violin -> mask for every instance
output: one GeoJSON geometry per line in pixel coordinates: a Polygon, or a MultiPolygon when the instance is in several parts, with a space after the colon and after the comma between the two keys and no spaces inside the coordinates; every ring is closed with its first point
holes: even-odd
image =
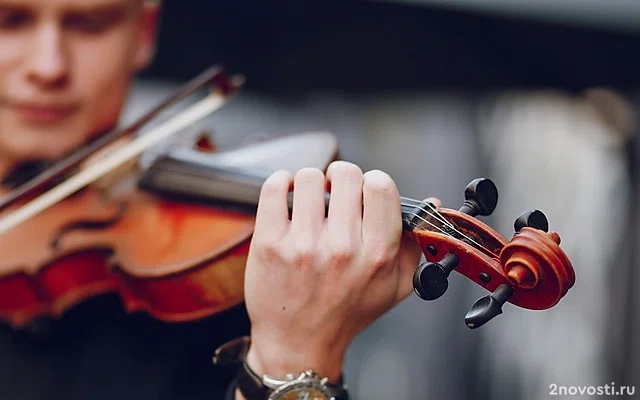
{"type": "MultiPolygon", "coordinates": [[[[57,318],[76,305],[92,297],[117,292],[128,312],[145,312],[162,321],[181,322],[209,317],[241,303],[243,299],[244,269],[253,230],[260,187],[276,163],[296,153],[273,154],[273,142],[248,152],[244,149],[215,155],[175,151],[157,159],[133,187],[106,201],[92,185],[146,150],[221,107],[242,85],[243,77],[228,77],[222,68],[216,66],[206,71],[130,126],[106,135],[77,151],[5,196],[0,204],[0,319],[18,329],[27,328],[42,318],[57,318]],[[205,87],[215,89],[203,99],[141,136],[130,138],[163,109],[205,87]],[[88,159],[125,137],[126,143],[87,164],[88,159]]],[[[402,198],[403,226],[420,246],[427,261],[417,267],[413,280],[415,293],[424,300],[434,300],[446,293],[450,271],[454,270],[492,293],[473,306],[466,318],[468,328],[477,328],[501,313],[506,302],[528,309],[547,309],[555,306],[575,283],[575,273],[569,260],[559,246],[561,237],[555,232],[548,232],[548,223],[543,213],[534,209],[516,219],[514,237],[509,241],[475,216],[491,214],[497,203],[497,190],[490,179],[475,179],[465,190],[465,202],[459,210],[436,207],[431,203],[402,198]]],[[[337,144],[327,134],[316,136],[324,146],[313,145],[316,166],[323,169],[338,157],[337,144]]]]}
{"type": "Polygon", "coordinates": [[[243,300],[244,268],[255,215],[249,206],[257,203],[261,184],[273,169],[298,169],[305,165],[324,169],[337,156],[337,143],[334,137],[321,132],[293,135],[247,145],[217,154],[180,148],[156,159],[133,186],[128,184],[105,200],[101,188],[87,183],[94,183],[160,141],[159,135],[167,138],[222,105],[237,87],[222,69],[214,68],[203,73],[154,110],[127,128],[107,135],[63,160],[6,196],[0,205],[0,254],[0,319],[18,329],[36,330],[74,306],[93,297],[114,292],[119,294],[128,312],[144,311],[156,318],[170,322],[180,322],[209,316],[235,306],[243,300]],[[127,137],[144,125],[141,121],[150,121],[149,116],[208,85],[213,85],[213,91],[197,103],[140,137],[134,139],[127,137]],[[188,195],[178,198],[163,190],[163,184],[176,179],[188,195]],[[211,203],[214,193],[223,193],[227,199],[211,203]],[[104,149],[124,138],[129,140],[110,151],[104,149]],[[304,155],[314,150],[314,157],[287,157],[290,153],[304,155]],[[56,181],[70,171],[74,172],[61,183],[56,181]],[[100,153],[96,161],[88,158],[100,153]]]}

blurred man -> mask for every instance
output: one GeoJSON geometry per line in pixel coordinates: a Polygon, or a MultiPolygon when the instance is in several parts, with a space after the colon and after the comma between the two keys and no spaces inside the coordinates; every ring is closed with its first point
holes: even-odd
{"type": "MultiPolygon", "coordinates": [[[[279,379],[311,369],[334,385],[338,384],[347,347],[359,332],[412,292],[411,276],[421,254],[418,248],[402,238],[399,196],[394,182],[382,171],[364,173],[355,165],[343,162],[331,164],[325,175],[317,169],[303,169],[295,175],[281,171],[272,175],[263,186],[246,274],[245,298],[248,316],[243,306],[204,321],[177,325],[163,324],[144,315],[126,315],[116,297],[107,296],[86,302],[63,315],[49,339],[40,341],[2,325],[0,332],[0,397],[8,399],[218,399],[229,393],[239,399],[244,397],[239,391],[227,390],[234,370],[214,370],[210,360],[215,348],[231,338],[250,333],[252,342],[247,355],[248,365],[255,373],[279,379]],[[289,220],[286,199],[291,187],[294,191],[293,217],[289,220]],[[324,189],[330,186],[333,197],[325,220],[324,189]]],[[[116,126],[134,76],[153,59],[159,4],[142,0],[0,0],[0,169],[5,191],[29,178],[22,166],[57,159],[116,126]]]]}

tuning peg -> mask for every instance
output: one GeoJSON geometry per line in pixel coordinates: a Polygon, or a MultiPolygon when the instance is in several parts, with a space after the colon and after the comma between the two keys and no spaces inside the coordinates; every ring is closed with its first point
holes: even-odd
{"type": "Polygon", "coordinates": [[[470,182],[465,189],[465,201],[459,210],[459,211],[475,217],[476,215],[488,216],[494,211],[498,200],[498,192],[494,182],[487,178],[477,178],[470,182]]]}
{"type": "Polygon", "coordinates": [[[459,264],[459,259],[457,255],[453,253],[449,253],[436,263],[427,262],[421,263],[414,273],[413,279],[414,291],[418,296],[424,300],[434,300],[442,296],[448,288],[448,277],[452,270],[456,268],[459,264]]]}
{"type": "Polygon", "coordinates": [[[479,299],[471,308],[465,318],[465,323],[469,328],[474,329],[482,326],[495,317],[503,313],[502,307],[513,293],[513,288],[506,284],[501,284],[492,294],[479,299]]]}
{"type": "Polygon", "coordinates": [[[532,210],[526,212],[522,214],[515,220],[514,225],[514,229],[517,234],[524,227],[530,227],[538,229],[547,232],[549,228],[548,221],[544,213],[538,210],[532,210]]]}

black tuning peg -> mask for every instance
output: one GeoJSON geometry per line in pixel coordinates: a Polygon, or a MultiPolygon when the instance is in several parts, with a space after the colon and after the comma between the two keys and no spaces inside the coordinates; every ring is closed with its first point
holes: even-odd
{"type": "Polygon", "coordinates": [[[514,225],[514,229],[517,234],[524,227],[530,227],[541,230],[547,233],[549,228],[548,221],[544,213],[538,210],[532,210],[526,212],[522,214],[515,220],[514,225]]]}
{"type": "Polygon", "coordinates": [[[479,328],[498,315],[502,314],[502,307],[511,296],[513,293],[513,288],[506,284],[502,284],[491,294],[480,299],[471,307],[465,318],[465,322],[468,327],[472,329],[479,328]]]}
{"type": "Polygon", "coordinates": [[[475,217],[476,215],[488,216],[494,211],[498,200],[498,192],[494,182],[487,178],[477,178],[470,182],[465,189],[465,200],[459,211],[475,217]]]}
{"type": "Polygon", "coordinates": [[[424,300],[434,300],[442,296],[448,288],[448,277],[452,270],[456,268],[459,264],[459,259],[457,255],[453,253],[448,253],[443,259],[435,263],[427,262],[421,263],[414,273],[413,280],[414,291],[418,296],[424,300]]]}

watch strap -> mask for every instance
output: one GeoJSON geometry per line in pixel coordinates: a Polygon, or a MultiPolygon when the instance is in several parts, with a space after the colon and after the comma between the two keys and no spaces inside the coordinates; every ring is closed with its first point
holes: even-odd
{"type": "MultiPolygon", "coordinates": [[[[242,366],[239,371],[236,380],[238,387],[243,395],[248,400],[266,400],[268,397],[274,390],[266,386],[260,376],[250,367],[245,359],[242,363],[242,366]]],[[[338,383],[336,384],[327,383],[326,386],[330,388],[334,395],[335,400],[348,400],[349,398],[348,392],[342,375],[340,375],[338,383]]]]}
{"type": "MultiPolygon", "coordinates": [[[[246,360],[246,355],[249,349],[251,341],[249,336],[243,336],[226,343],[216,350],[213,359],[214,364],[220,365],[227,364],[240,364],[234,383],[247,400],[267,400],[268,396],[275,390],[264,384],[263,380],[248,364],[246,360]]],[[[326,384],[335,394],[335,400],[348,400],[349,396],[346,387],[343,382],[343,376],[341,375],[337,384],[326,384]]]]}
{"type": "Polygon", "coordinates": [[[272,391],[272,389],[268,388],[263,382],[261,377],[255,373],[248,364],[245,357],[242,363],[241,367],[238,372],[236,379],[239,389],[243,395],[248,400],[266,400],[268,396],[272,391]]]}
{"type": "Polygon", "coordinates": [[[236,365],[242,362],[245,358],[251,342],[249,336],[242,336],[225,343],[216,349],[213,358],[213,363],[216,365],[221,365],[232,364],[236,365]]]}
{"type": "MultiPolygon", "coordinates": [[[[266,399],[268,394],[267,387],[263,385],[261,378],[250,369],[246,363],[246,355],[249,349],[251,341],[249,336],[242,336],[225,343],[214,352],[213,363],[219,365],[233,364],[235,365],[240,364],[239,370],[230,389],[231,394],[235,392],[236,388],[239,389],[247,400],[262,400],[266,399]]],[[[233,394],[234,399],[236,394],[233,394]]]]}

